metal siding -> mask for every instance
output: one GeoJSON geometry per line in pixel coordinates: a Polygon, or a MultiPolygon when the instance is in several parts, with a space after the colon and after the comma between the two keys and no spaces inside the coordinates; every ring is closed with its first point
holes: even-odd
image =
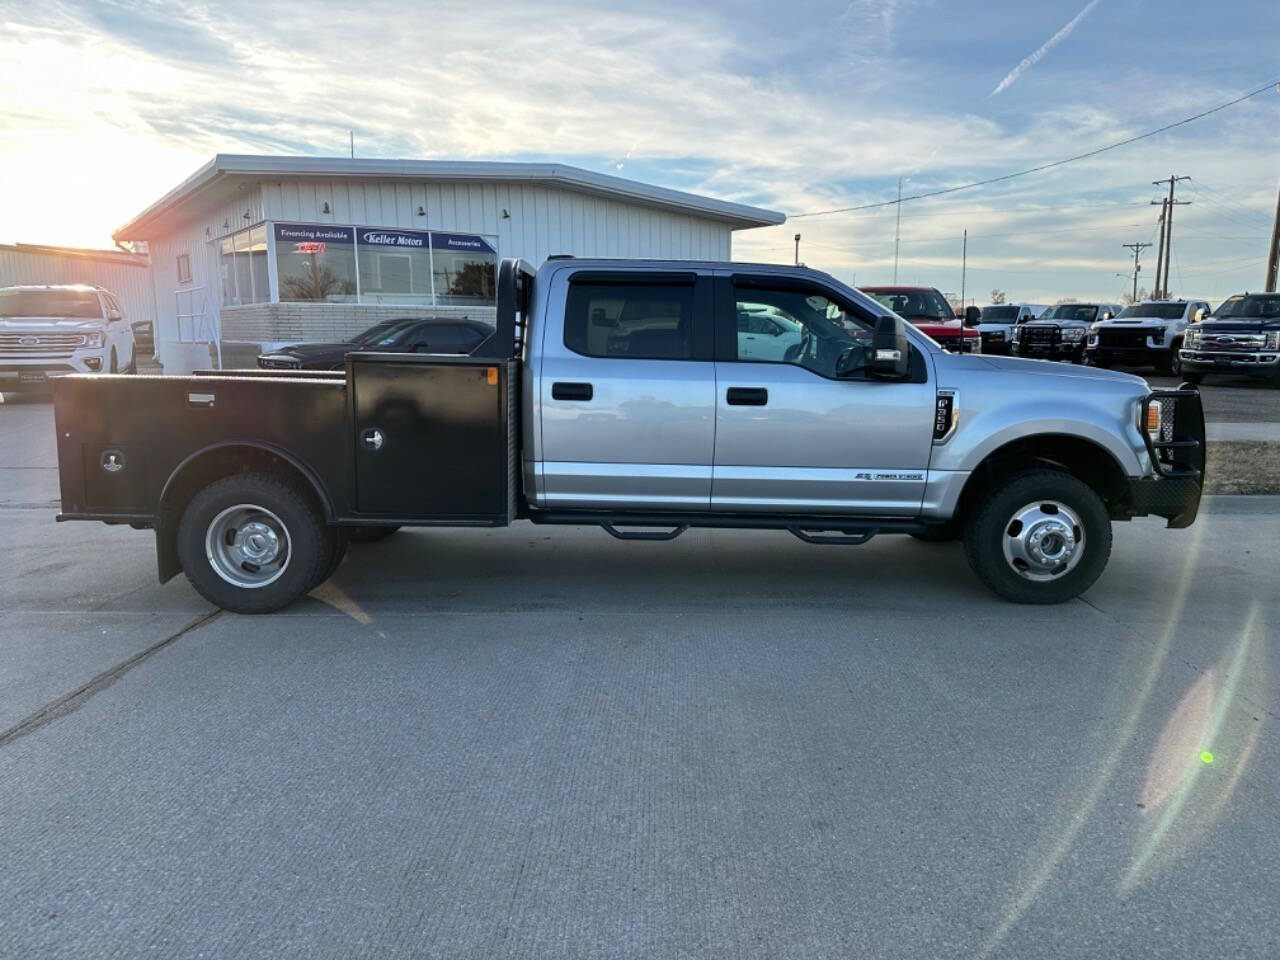
{"type": "Polygon", "coordinates": [[[76,256],[59,255],[55,252],[37,252],[0,247],[0,286],[27,284],[57,284],[80,283],[104,287],[118,298],[129,321],[154,320],[156,315],[154,291],[151,278],[151,270],[145,265],[118,263],[76,256]]]}

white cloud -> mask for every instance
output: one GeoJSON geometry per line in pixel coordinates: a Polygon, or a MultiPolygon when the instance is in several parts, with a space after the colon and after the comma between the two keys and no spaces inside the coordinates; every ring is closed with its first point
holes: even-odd
{"type": "Polygon", "coordinates": [[[1061,28],[1040,47],[1021,61],[1018,65],[1005,76],[989,96],[995,96],[1013,84],[1025,71],[1038,62],[1055,46],[1071,34],[1082,20],[1097,4],[1100,0],[1092,0],[1073,18],[1061,28]]]}

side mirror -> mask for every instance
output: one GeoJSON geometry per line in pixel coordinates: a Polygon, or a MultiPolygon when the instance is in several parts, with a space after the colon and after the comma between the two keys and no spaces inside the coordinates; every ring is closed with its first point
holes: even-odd
{"type": "Polygon", "coordinates": [[[430,345],[427,341],[423,340],[414,343],[411,348],[411,352],[418,353],[431,353],[432,349],[430,345]]]}
{"type": "Polygon", "coordinates": [[[873,335],[871,356],[868,369],[873,376],[883,379],[904,379],[908,376],[910,349],[904,322],[898,317],[885,315],[877,319],[873,335]]]}
{"type": "Polygon", "coordinates": [[[964,325],[972,327],[979,325],[981,322],[982,310],[975,305],[970,305],[964,309],[964,325]]]}
{"type": "Polygon", "coordinates": [[[1099,319],[1102,321],[1106,321],[1112,319],[1113,315],[1108,311],[1104,311],[1101,315],[1099,319]]]}
{"type": "Polygon", "coordinates": [[[106,319],[109,321],[119,321],[123,319],[122,313],[118,310],[109,310],[106,315],[106,319]]]}

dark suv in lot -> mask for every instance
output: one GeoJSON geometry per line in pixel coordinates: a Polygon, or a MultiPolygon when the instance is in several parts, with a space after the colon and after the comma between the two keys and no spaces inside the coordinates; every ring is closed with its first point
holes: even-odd
{"type": "Polygon", "coordinates": [[[1268,378],[1275,386],[1280,386],[1280,293],[1269,293],[1236,295],[1228,298],[1206,320],[1187,329],[1180,353],[1183,379],[1198,384],[1207,373],[1243,374],[1259,378],[1268,378]]]}
{"type": "Polygon", "coordinates": [[[339,370],[344,368],[346,355],[355,352],[383,352],[470,355],[493,331],[493,325],[464,318],[420,318],[403,318],[381,321],[347,341],[291,344],[260,355],[257,362],[260,368],[273,369],[339,370]]]}

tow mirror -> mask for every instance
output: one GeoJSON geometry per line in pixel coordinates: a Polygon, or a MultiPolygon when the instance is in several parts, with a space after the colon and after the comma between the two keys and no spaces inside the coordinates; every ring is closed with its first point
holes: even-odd
{"type": "Polygon", "coordinates": [[[964,322],[966,326],[974,327],[981,323],[982,310],[975,305],[970,305],[965,308],[964,313],[964,322]]]}
{"type": "Polygon", "coordinates": [[[106,318],[109,321],[119,321],[123,319],[123,314],[118,310],[112,309],[107,311],[106,318]]]}
{"type": "Polygon", "coordinates": [[[869,370],[873,376],[883,379],[906,379],[909,369],[909,353],[910,349],[904,322],[899,317],[886,315],[877,318],[874,330],[869,370]]]}

